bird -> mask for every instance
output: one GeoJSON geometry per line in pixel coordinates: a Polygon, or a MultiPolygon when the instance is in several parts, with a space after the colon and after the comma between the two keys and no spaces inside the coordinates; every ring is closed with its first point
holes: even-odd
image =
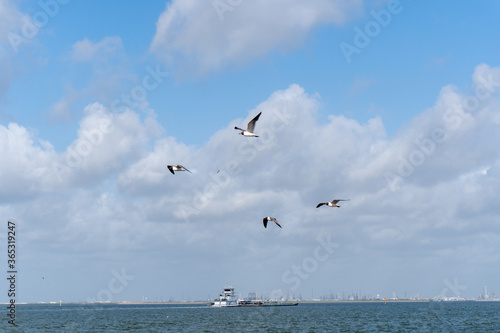
{"type": "Polygon", "coordinates": [[[330,202],[320,203],[315,207],[317,208],[323,205],[326,205],[330,207],[340,207],[340,206],[336,204],[341,201],[348,201],[351,199],[335,199],[330,202]]]}
{"type": "Polygon", "coordinates": [[[188,169],[181,165],[167,165],[167,167],[172,174],[175,174],[174,171],[189,171],[187,172],[191,173],[188,169]]]}
{"type": "Polygon", "coordinates": [[[268,220],[269,221],[271,221],[275,222],[278,227],[282,228],[281,226],[278,222],[276,218],[272,217],[264,217],[263,220],[263,224],[266,229],[267,227],[268,220]]]}
{"type": "Polygon", "coordinates": [[[250,137],[257,137],[259,136],[253,133],[255,126],[256,123],[260,116],[262,112],[261,112],[256,116],[249,122],[247,126],[247,130],[242,129],[235,126],[234,129],[242,131],[238,134],[245,136],[250,137]]]}

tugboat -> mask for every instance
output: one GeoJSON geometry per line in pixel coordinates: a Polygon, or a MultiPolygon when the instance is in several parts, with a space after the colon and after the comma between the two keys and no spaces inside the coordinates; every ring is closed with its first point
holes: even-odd
{"type": "Polygon", "coordinates": [[[209,306],[216,307],[228,307],[239,306],[238,301],[235,295],[234,288],[229,286],[224,288],[223,294],[220,294],[218,299],[214,299],[214,301],[209,304],[209,306]]]}
{"type": "Polygon", "coordinates": [[[223,294],[219,294],[219,298],[214,299],[214,301],[208,304],[208,306],[215,307],[245,307],[268,306],[294,306],[298,305],[298,302],[283,301],[269,300],[247,300],[237,299],[235,292],[233,287],[228,286],[224,288],[223,294]]]}

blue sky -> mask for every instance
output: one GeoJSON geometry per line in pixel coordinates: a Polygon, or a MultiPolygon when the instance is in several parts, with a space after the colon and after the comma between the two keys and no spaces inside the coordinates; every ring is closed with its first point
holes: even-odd
{"type": "Polygon", "coordinates": [[[455,277],[465,286],[462,296],[475,297],[487,283],[490,290],[498,290],[498,211],[493,203],[498,193],[498,115],[499,41],[497,37],[499,4],[493,0],[476,3],[402,1],[278,1],[270,5],[264,1],[180,1],[120,2],[120,6],[94,1],[45,2],[0,0],[0,124],[4,161],[0,175],[3,221],[13,217],[21,227],[19,244],[23,266],[22,301],[94,300],[115,272],[125,269],[136,278],[115,294],[113,300],[140,300],[142,296],[170,298],[203,298],[230,283],[243,292],[280,290],[284,293],[309,295],[314,285],[315,293],[356,289],[385,294],[439,295],[455,277]],[[303,278],[290,272],[294,266],[313,261],[319,238],[329,236],[339,247],[303,278]],[[232,127],[241,127],[259,111],[264,112],[256,127],[264,134],[258,139],[239,137],[232,127]],[[352,199],[341,208],[315,209],[317,203],[339,196],[352,199]],[[283,224],[283,230],[263,229],[260,220],[271,213],[283,224]],[[46,17],[36,36],[26,37],[26,22],[46,17]],[[164,166],[181,163],[194,172],[172,176],[164,166]],[[356,45],[360,32],[371,27],[377,28],[366,45],[356,45]],[[229,221],[240,224],[225,247],[220,235],[233,226],[229,221]],[[359,49],[347,57],[341,48],[343,42],[359,49]],[[41,286],[40,275],[52,275],[52,286],[41,286]],[[391,16],[387,24],[380,24],[372,13],[391,16]],[[123,99],[139,93],[138,103],[126,105],[123,99]],[[235,269],[225,273],[217,269],[225,261],[235,269]],[[12,36],[22,36],[27,41],[13,46],[12,36]],[[362,279],[367,269],[380,278],[362,279]],[[480,99],[479,105],[464,106],[472,98],[480,99]]]}
{"type": "MultiPolygon", "coordinates": [[[[148,96],[158,116],[183,142],[198,144],[216,130],[224,126],[225,122],[211,122],[211,113],[223,111],[225,115],[234,114],[234,108],[248,110],[255,106],[255,98],[262,100],[278,87],[283,88],[293,83],[299,83],[310,92],[319,93],[324,103],[324,114],[343,113],[365,122],[374,113],[383,111],[392,115],[384,121],[389,134],[393,133],[410,118],[433,103],[440,87],[451,83],[466,88],[471,69],[480,62],[491,63],[498,51],[498,44],[489,32],[494,31],[497,4],[493,3],[455,5],[451,2],[415,4],[411,1],[400,1],[400,13],[391,17],[390,26],[382,29],[359,54],[353,54],[351,62],[347,63],[339,46],[342,41],[354,45],[355,27],[364,29],[367,23],[375,19],[368,13],[372,10],[379,12],[384,3],[366,3],[356,16],[344,24],[319,24],[310,30],[306,40],[287,49],[277,45],[263,57],[237,65],[233,63],[209,74],[190,73],[192,77],[179,77],[175,80],[175,68],[167,68],[172,77],[148,96]],[[193,117],[200,117],[205,127],[189,121],[193,117]],[[189,117],[168,117],[175,112],[189,117]],[[252,90],[258,97],[248,96],[247,90],[252,90]],[[415,89],[419,91],[418,99],[414,93],[415,89]],[[196,92],[197,98],[188,98],[196,92]],[[172,112],[161,112],[165,108],[172,112]]],[[[36,96],[37,105],[49,110],[53,103],[67,93],[68,86],[83,90],[93,78],[88,64],[78,66],[68,59],[72,44],[83,39],[96,43],[109,36],[119,37],[124,52],[118,56],[124,61],[119,65],[127,77],[116,90],[118,95],[134,86],[146,74],[143,68],[157,64],[157,59],[148,51],[158,15],[166,6],[164,2],[153,2],[139,6],[125,3],[119,6],[72,2],[60,6],[57,13],[40,32],[33,48],[21,46],[25,53],[19,56],[22,69],[18,81],[13,83],[9,98],[23,101],[27,88],[36,96]],[[36,89],[46,81],[50,89],[36,89]]],[[[24,116],[23,121],[43,122],[47,129],[40,136],[54,140],[60,140],[42,112],[38,118],[34,116],[30,99],[16,109],[16,118],[24,116]]],[[[32,15],[42,9],[38,4],[27,1],[19,4],[19,8],[32,15]]],[[[68,138],[60,148],[69,143],[68,138]]]]}
{"type": "MultiPolygon", "coordinates": [[[[191,144],[200,144],[212,133],[225,125],[223,121],[210,121],[213,112],[222,112],[226,116],[235,114],[234,109],[250,110],[255,104],[255,99],[262,100],[277,88],[283,88],[293,83],[298,83],[309,91],[320,95],[324,103],[321,114],[342,113],[365,122],[374,113],[384,112],[392,115],[384,119],[388,133],[392,134],[413,116],[432,104],[441,86],[452,83],[466,89],[472,68],[480,62],[492,63],[498,51],[498,45],[490,33],[495,27],[496,3],[454,5],[450,2],[416,4],[410,1],[400,1],[401,13],[392,16],[389,27],[382,27],[380,32],[360,54],[353,54],[351,63],[347,63],[339,46],[342,41],[354,45],[355,27],[364,29],[367,23],[374,20],[369,11],[380,11],[384,3],[367,3],[353,18],[341,25],[323,23],[313,27],[302,42],[285,50],[278,44],[263,57],[237,65],[233,63],[209,74],[190,73],[189,77],[178,76],[175,67],[163,69],[173,76],[148,96],[157,116],[175,136],[191,144]],[[200,117],[203,127],[191,122],[192,117],[200,117]],[[188,117],[170,117],[174,112],[188,117]]],[[[147,65],[154,66],[158,60],[148,51],[158,14],[166,8],[165,2],[153,2],[138,6],[126,2],[119,6],[71,2],[66,5],[61,5],[58,12],[38,34],[35,46],[22,47],[25,53],[20,55],[22,68],[19,80],[12,83],[11,99],[22,100],[26,89],[30,89],[32,96],[38,92],[37,102],[47,113],[51,106],[66,93],[69,85],[78,90],[89,85],[89,80],[94,79],[89,71],[90,64],[76,65],[68,59],[72,44],[85,38],[96,43],[109,36],[119,37],[123,48],[120,56],[127,77],[116,90],[118,95],[131,89],[146,73],[144,69],[147,65]],[[46,81],[50,89],[36,89],[46,81]]],[[[24,116],[23,121],[43,122],[47,129],[41,132],[41,137],[59,141],[44,113],[34,118],[29,99],[25,104],[16,108],[16,118],[24,116]]],[[[41,9],[38,3],[20,2],[20,8],[32,14],[41,9]]],[[[60,148],[69,143],[69,137],[60,148]]]]}

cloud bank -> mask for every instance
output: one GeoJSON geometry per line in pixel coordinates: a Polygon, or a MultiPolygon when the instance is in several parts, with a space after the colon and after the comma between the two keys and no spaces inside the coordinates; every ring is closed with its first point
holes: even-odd
{"type": "MultiPolygon", "coordinates": [[[[256,288],[308,295],[313,287],[316,291],[360,287],[375,292],[408,291],[415,294],[423,289],[432,296],[441,292],[443,279],[459,276],[461,283],[467,285],[490,273],[499,256],[500,233],[497,198],[500,188],[500,158],[498,147],[500,69],[481,64],[473,72],[471,91],[461,92],[454,86],[444,86],[433,106],[424,111],[392,137],[386,135],[382,118],[375,117],[364,123],[334,113],[322,122],[315,113],[323,106],[319,97],[296,85],[275,92],[255,107],[245,118],[228,120],[227,127],[213,134],[204,146],[197,148],[186,145],[172,137],[158,137],[150,130],[159,126],[154,119],[131,110],[113,113],[97,102],[87,106],[74,141],[62,152],[55,151],[52,145],[18,123],[0,126],[0,153],[9,160],[0,166],[2,215],[16,218],[24,233],[25,262],[39,262],[49,250],[57,254],[56,266],[81,259],[96,270],[110,271],[105,262],[120,262],[138,277],[143,269],[151,273],[150,287],[136,283],[120,296],[140,299],[142,293],[152,294],[159,285],[164,293],[179,297],[177,290],[189,290],[202,298],[209,289],[216,293],[225,282],[236,283],[241,293],[256,288]],[[259,112],[263,112],[255,130],[260,138],[245,138],[237,135],[234,126],[243,126],[259,112]],[[315,208],[316,204],[336,198],[352,199],[340,208],[315,208]],[[262,228],[263,216],[275,216],[284,228],[262,228]],[[170,174],[165,165],[180,163],[194,172],[170,174]],[[436,267],[450,275],[433,275],[436,267]],[[373,273],[374,279],[363,278],[368,270],[373,273]],[[231,270],[220,270],[221,265],[227,265],[231,270]]],[[[84,290],[71,293],[77,301],[88,296],[84,290]]]]}

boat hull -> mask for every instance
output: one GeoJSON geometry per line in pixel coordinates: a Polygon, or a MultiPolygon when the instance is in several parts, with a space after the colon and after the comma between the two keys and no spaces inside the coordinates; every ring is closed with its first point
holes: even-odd
{"type": "Polygon", "coordinates": [[[236,303],[234,302],[216,301],[209,304],[209,306],[214,307],[259,307],[280,306],[297,306],[299,302],[291,302],[269,301],[243,301],[241,300],[236,303]]]}

